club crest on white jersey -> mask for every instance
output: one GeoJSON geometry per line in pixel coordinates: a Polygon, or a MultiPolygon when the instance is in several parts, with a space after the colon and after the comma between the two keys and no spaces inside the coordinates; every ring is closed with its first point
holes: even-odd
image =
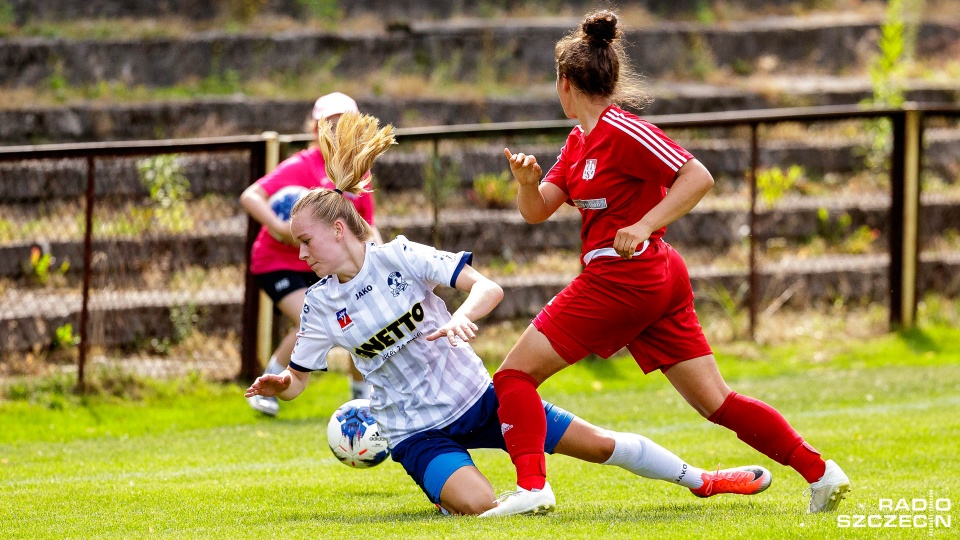
{"type": "Polygon", "coordinates": [[[395,272],[390,273],[387,279],[388,286],[390,287],[393,296],[396,297],[402,292],[408,288],[408,284],[400,273],[395,271],[395,272]]]}
{"type": "Polygon", "coordinates": [[[597,166],[597,159],[586,159],[582,179],[587,180],[593,179],[596,172],[597,166]]]}

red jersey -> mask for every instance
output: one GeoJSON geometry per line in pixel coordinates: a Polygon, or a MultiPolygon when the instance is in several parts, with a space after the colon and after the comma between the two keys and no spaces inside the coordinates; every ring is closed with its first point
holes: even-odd
{"type": "MultiPolygon", "coordinates": [[[[568,203],[579,207],[582,219],[581,235],[582,247],[581,260],[585,265],[598,250],[606,248],[611,253],[616,232],[622,228],[634,224],[662,200],[673,183],[679,168],[693,156],[665,135],[659,128],[612,104],[605,110],[593,131],[586,137],[581,126],[576,126],[569,135],[556,163],[542,180],[558,186],[568,197],[568,203]]],[[[662,228],[651,233],[650,240],[661,238],[667,229],[662,228]]]]}
{"type": "MultiPolygon", "coordinates": [[[[319,148],[313,147],[302,151],[286,159],[273,170],[256,182],[264,190],[269,198],[282,189],[291,186],[298,186],[310,189],[321,187],[332,189],[336,186],[326,175],[324,158],[319,148]]],[[[270,235],[266,227],[262,227],[252,247],[250,269],[252,275],[284,270],[313,272],[307,264],[299,259],[299,248],[279,242],[270,235]]],[[[344,196],[349,198],[365,220],[373,226],[374,202],[372,193],[364,193],[358,197],[345,192],[344,196]]]]}

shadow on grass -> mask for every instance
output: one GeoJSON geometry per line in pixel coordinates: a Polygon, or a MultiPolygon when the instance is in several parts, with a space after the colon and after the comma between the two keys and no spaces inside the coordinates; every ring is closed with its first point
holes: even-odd
{"type": "Polygon", "coordinates": [[[780,518],[792,513],[781,506],[762,500],[751,501],[741,499],[723,501],[676,503],[651,505],[629,510],[624,508],[613,506],[599,508],[583,509],[558,513],[555,517],[572,522],[634,522],[643,524],[660,523],[675,523],[680,522],[697,523],[710,522],[716,520],[728,520],[731,515],[749,516],[752,520],[763,517],[780,518]]]}
{"type": "Polygon", "coordinates": [[[923,353],[930,352],[939,353],[942,349],[935,339],[926,330],[916,327],[898,331],[898,335],[911,350],[917,353],[923,353]]]}
{"type": "MultiPolygon", "coordinates": [[[[619,371],[624,368],[617,361],[628,357],[632,362],[632,358],[624,349],[606,359],[594,354],[589,355],[578,363],[577,366],[588,371],[597,379],[604,379],[609,380],[620,379],[624,375],[619,371]]],[[[634,364],[628,364],[627,368],[635,368],[640,369],[634,364]]]]}
{"type": "MultiPolygon", "coordinates": [[[[710,502],[653,505],[639,508],[635,507],[628,509],[615,505],[600,508],[566,507],[549,516],[513,516],[507,520],[533,520],[548,519],[571,523],[591,524],[602,523],[634,523],[647,526],[658,523],[676,523],[701,524],[719,520],[729,520],[731,515],[748,516],[750,520],[761,520],[765,518],[783,519],[788,515],[792,517],[795,512],[785,509],[781,506],[762,501],[725,501],[719,504],[710,502]]],[[[333,515],[320,512],[293,512],[287,518],[288,522],[329,521],[340,523],[392,523],[439,519],[476,520],[476,516],[444,516],[431,508],[425,507],[421,510],[409,511],[379,511],[359,516],[333,515]]],[[[381,492],[366,492],[367,496],[388,499],[396,497],[397,493],[385,490],[381,492]]],[[[377,504],[371,500],[374,508],[377,504]]]]}
{"type": "MultiPolygon", "coordinates": [[[[379,511],[361,515],[328,514],[320,512],[294,512],[287,516],[287,521],[292,523],[313,522],[333,522],[343,524],[393,523],[444,518],[438,511],[425,507],[421,510],[413,511],[379,511]]],[[[395,497],[397,493],[393,492],[388,496],[395,497]]]]}

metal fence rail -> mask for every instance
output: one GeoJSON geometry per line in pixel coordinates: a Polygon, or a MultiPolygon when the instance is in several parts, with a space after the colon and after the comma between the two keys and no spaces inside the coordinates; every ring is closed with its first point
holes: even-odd
{"type": "MultiPolygon", "coordinates": [[[[853,106],[798,108],[650,117],[645,118],[663,129],[745,128],[749,130],[749,165],[745,172],[750,194],[747,238],[749,254],[749,335],[754,337],[757,320],[761,273],[756,255],[761,241],[757,181],[762,145],[760,129],[787,123],[811,124],[887,118],[892,126],[892,151],[890,155],[888,233],[889,324],[892,328],[913,326],[916,317],[920,204],[920,176],[923,164],[924,133],[928,118],[960,118],[960,107],[910,104],[901,109],[865,109],[853,106]]],[[[95,203],[98,197],[97,161],[117,157],[238,151],[246,153],[248,181],[252,181],[260,177],[279,160],[280,146],[302,144],[310,141],[310,135],[287,135],[265,134],[260,136],[201,139],[0,147],[0,163],[60,159],[81,159],[86,163],[86,183],[84,192],[82,294],[79,329],[78,381],[82,387],[89,346],[89,306],[95,235],[95,203]]],[[[565,136],[576,123],[570,121],[550,121],[448,126],[396,130],[400,147],[425,144],[436,157],[441,154],[441,145],[455,141],[468,144],[478,141],[501,141],[519,137],[565,136]]],[[[239,377],[248,378],[259,374],[258,344],[270,339],[270,335],[257,331],[260,297],[247,272],[243,307],[239,377]]],[[[247,220],[247,253],[257,230],[255,222],[247,220]]],[[[438,213],[435,208],[434,227],[438,225],[438,213]]]]}

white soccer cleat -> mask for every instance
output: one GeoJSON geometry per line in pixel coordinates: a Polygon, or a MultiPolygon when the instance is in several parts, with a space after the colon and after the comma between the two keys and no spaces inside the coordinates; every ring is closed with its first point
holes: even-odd
{"type": "Polygon", "coordinates": [[[279,403],[277,397],[268,397],[256,395],[247,398],[249,405],[254,409],[261,413],[273,417],[277,417],[279,410],[279,403]]]}
{"type": "Polygon", "coordinates": [[[549,483],[545,483],[543,489],[529,491],[520,487],[515,491],[506,493],[497,498],[497,506],[479,515],[480,518],[530,514],[546,515],[554,511],[556,507],[556,500],[549,483]]]}
{"type": "Polygon", "coordinates": [[[850,482],[847,476],[833,460],[827,460],[824,475],[817,481],[810,484],[809,491],[811,492],[808,513],[820,513],[834,511],[850,489],[850,482]]]}

